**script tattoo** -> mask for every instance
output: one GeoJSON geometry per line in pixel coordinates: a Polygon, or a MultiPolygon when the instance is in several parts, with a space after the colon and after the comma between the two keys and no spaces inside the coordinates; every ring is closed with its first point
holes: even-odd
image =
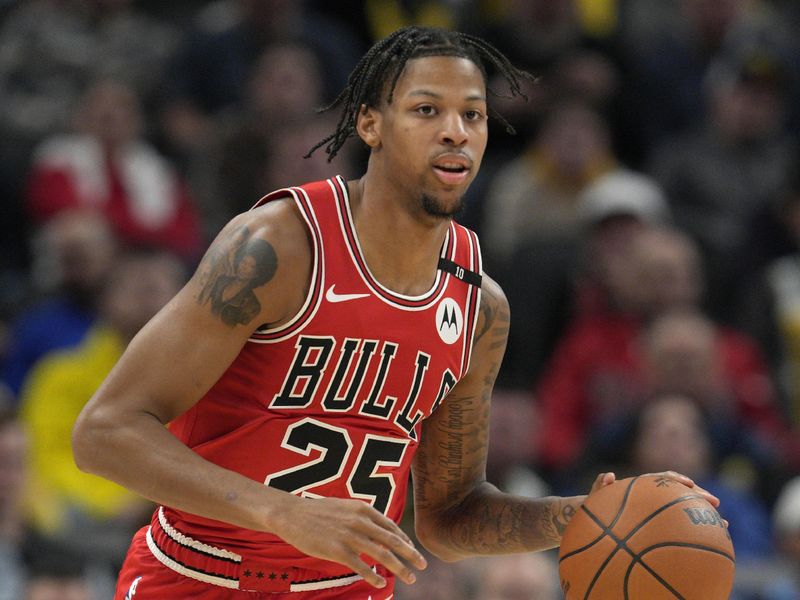
{"type": "Polygon", "coordinates": [[[465,554],[491,554],[549,548],[559,544],[562,528],[569,519],[555,499],[530,500],[502,494],[485,480],[485,456],[488,443],[488,428],[490,400],[508,334],[510,314],[501,290],[492,284],[484,286],[476,343],[480,343],[481,379],[476,393],[460,394],[458,387],[437,410],[442,411],[436,421],[436,431],[432,432],[438,447],[428,449],[421,446],[416,477],[422,480],[415,501],[422,511],[441,503],[448,508],[438,514],[439,534],[453,548],[465,554]],[[430,464],[429,455],[437,457],[436,463],[430,464]]]}
{"type": "Polygon", "coordinates": [[[458,385],[437,410],[434,429],[428,432],[436,442],[432,445],[420,444],[415,469],[415,505],[421,512],[434,511],[439,538],[463,556],[548,549],[559,545],[564,530],[575,513],[577,504],[572,500],[553,497],[530,499],[503,494],[485,480],[485,459],[487,446],[490,399],[507,338],[510,320],[508,305],[499,288],[491,284],[484,286],[476,342],[480,359],[480,382],[467,393],[460,392],[458,385]]]}
{"type": "Polygon", "coordinates": [[[210,304],[211,312],[219,317],[226,324],[232,326],[249,323],[260,313],[261,305],[253,290],[270,281],[276,272],[278,262],[275,250],[269,242],[260,238],[251,237],[249,227],[243,226],[221,240],[208,252],[201,265],[202,289],[196,301],[201,305],[210,304]]]}
{"type": "Polygon", "coordinates": [[[457,508],[461,518],[453,514],[454,522],[450,528],[450,541],[453,546],[468,554],[489,554],[538,550],[556,547],[560,543],[564,530],[575,513],[575,506],[563,499],[554,497],[527,499],[496,494],[475,494],[457,508]]]}

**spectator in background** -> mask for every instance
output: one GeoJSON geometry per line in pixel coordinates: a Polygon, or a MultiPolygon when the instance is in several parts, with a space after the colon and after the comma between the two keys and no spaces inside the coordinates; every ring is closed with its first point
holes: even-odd
{"type": "Polygon", "coordinates": [[[755,338],[766,352],[774,380],[779,385],[784,412],[798,432],[800,429],[800,259],[800,171],[796,167],[791,182],[777,204],[771,207],[771,226],[766,226],[760,230],[760,240],[750,244],[751,256],[759,247],[762,251],[772,247],[771,253],[762,253],[763,262],[750,279],[742,282],[736,317],[736,324],[755,338]]]}
{"type": "Polygon", "coordinates": [[[178,37],[170,26],[143,13],[132,0],[28,0],[23,2],[9,2],[10,7],[0,23],[0,198],[0,268],[22,269],[28,264],[24,246],[29,232],[24,205],[24,186],[19,174],[29,171],[32,150],[45,138],[65,132],[70,127],[73,108],[90,82],[99,78],[112,77],[125,82],[142,97],[149,100],[156,89],[163,84],[164,68],[175,48],[178,37]]]}
{"type": "Polygon", "coordinates": [[[325,138],[325,131],[330,131],[330,123],[324,118],[316,118],[296,127],[287,127],[279,133],[260,174],[260,180],[266,189],[276,189],[290,185],[292,181],[307,181],[311,178],[325,178],[340,174],[346,177],[355,171],[353,145],[344,146],[331,163],[323,152],[316,152],[308,158],[303,157],[319,140],[325,138]]]}
{"type": "Polygon", "coordinates": [[[167,161],[142,137],[143,121],[139,99],[133,89],[119,82],[102,80],[89,87],[76,110],[76,133],[51,137],[37,149],[28,182],[27,205],[29,213],[36,222],[41,224],[67,208],[93,208],[104,213],[121,241],[128,243],[154,245],[176,252],[187,261],[198,259],[203,242],[197,212],[184,184],[167,161]]]}
{"type": "Polygon", "coordinates": [[[172,151],[181,156],[192,155],[206,143],[214,127],[213,120],[225,111],[240,109],[246,92],[248,75],[267,46],[287,41],[302,43],[312,50],[322,65],[321,74],[324,98],[329,99],[346,82],[349,71],[356,62],[362,49],[353,34],[344,23],[326,17],[308,8],[303,0],[218,0],[208,4],[199,12],[195,25],[171,68],[162,108],[162,127],[172,151]]]}
{"type": "Polygon", "coordinates": [[[775,504],[773,512],[774,536],[779,553],[777,559],[766,564],[760,565],[758,571],[763,600],[793,600],[800,597],[800,477],[795,477],[784,486],[775,504]]]}
{"type": "Polygon", "coordinates": [[[581,48],[608,48],[603,39],[614,33],[615,24],[613,18],[602,23],[585,19],[587,15],[579,4],[571,0],[511,0],[489,15],[475,13],[482,21],[469,24],[480,31],[480,35],[504,50],[515,64],[519,64],[531,72],[546,78],[555,72],[555,66],[566,56],[581,48]]]}
{"type": "Polygon", "coordinates": [[[65,209],[42,225],[34,240],[33,286],[39,301],[19,313],[9,326],[10,345],[2,379],[10,388],[17,396],[27,372],[36,361],[51,350],[75,346],[80,342],[96,316],[98,298],[103,284],[114,261],[117,248],[116,240],[104,215],[89,209],[65,209]]]}
{"type": "Polygon", "coordinates": [[[750,47],[753,38],[763,45],[766,39],[784,38],[793,34],[771,2],[740,0],[682,0],[675,2],[663,2],[659,0],[641,0],[621,4],[623,28],[621,34],[622,51],[628,66],[624,92],[628,132],[639,139],[635,142],[642,154],[646,154],[668,137],[701,128],[707,113],[701,92],[711,64],[723,57],[729,57],[750,47]]]}
{"type": "MultiPolygon", "coordinates": [[[[591,106],[616,125],[620,90],[622,61],[617,51],[616,36],[619,25],[614,3],[588,3],[571,0],[513,0],[500,3],[472,3],[472,10],[467,9],[467,26],[503,49],[513,61],[537,76],[536,85],[527,85],[524,91],[529,97],[528,103],[512,103],[498,98],[496,109],[509,120],[521,134],[520,141],[534,136],[548,107],[567,101],[581,101],[591,106]]],[[[512,146],[516,155],[523,151],[514,138],[503,141],[503,146],[512,146]]],[[[502,149],[490,141],[491,157],[502,149]]]]}
{"type": "MultiPolygon", "coordinates": [[[[579,201],[580,194],[599,177],[618,167],[610,145],[607,125],[595,111],[582,103],[567,103],[556,108],[548,115],[539,133],[525,153],[509,163],[495,175],[491,182],[484,210],[483,245],[488,268],[498,274],[508,274],[509,264],[516,250],[529,242],[534,242],[568,248],[576,243],[580,226],[579,201]]],[[[503,284],[505,278],[497,278],[503,284]]]]}
{"type": "Polygon", "coordinates": [[[669,198],[676,224],[699,242],[708,275],[708,306],[715,318],[732,321],[733,295],[729,291],[748,274],[741,250],[756,215],[775,201],[786,186],[791,168],[798,161],[797,143],[786,134],[784,126],[788,85],[786,69],[776,57],[758,52],[733,61],[719,61],[709,70],[706,86],[709,114],[705,127],[692,130],[681,137],[668,140],[659,145],[653,154],[650,170],[663,186],[669,198]]]}
{"type": "Polygon", "coordinates": [[[777,493],[776,487],[788,471],[797,468],[800,457],[800,443],[789,427],[778,407],[775,390],[759,350],[747,336],[726,327],[718,327],[702,313],[692,310],[680,310],[663,313],[649,325],[640,342],[642,350],[642,377],[646,394],[680,393],[692,397],[718,426],[714,440],[716,453],[721,468],[738,479],[741,486],[753,489],[770,503],[777,493]]]}
{"type": "Polygon", "coordinates": [[[669,218],[669,210],[663,193],[655,182],[644,175],[625,169],[616,169],[587,186],[578,199],[579,231],[574,248],[555,242],[548,244],[536,240],[522,246],[512,257],[514,273],[504,285],[513,314],[513,321],[500,380],[504,386],[529,390],[539,378],[556,344],[568,324],[576,315],[599,314],[611,310],[609,295],[618,278],[624,276],[628,258],[628,248],[635,234],[648,226],[666,222],[669,218]]]}
{"type": "Polygon", "coordinates": [[[584,228],[581,242],[580,263],[575,286],[575,312],[580,315],[599,314],[615,308],[611,306],[611,291],[617,288],[627,266],[626,261],[630,246],[638,234],[649,227],[656,227],[670,223],[671,217],[665,195],[658,184],[648,176],[630,170],[618,170],[600,178],[583,193],[580,207],[584,228]]]}
{"type": "Polygon", "coordinates": [[[139,11],[131,0],[30,0],[20,3],[5,16],[0,32],[0,138],[6,143],[23,139],[37,141],[47,136],[64,131],[70,124],[72,108],[90,82],[99,78],[111,77],[125,81],[139,95],[148,98],[162,82],[165,64],[175,49],[176,35],[164,22],[153,19],[139,11]]]}
{"type": "Polygon", "coordinates": [[[313,145],[335,127],[327,116],[315,115],[315,110],[324,104],[319,60],[308,46],[298,42],[280,42],[267,46],[255,64],[249,76],[242,111],[232,111],[222,122],[217,151],[210,153],[214,168],[202,167],[203,172],[216,171],[216,179],[203,187],[213,192],[205,200],[208,231],[215,234],[231,217],[250,208],[266,191],[301,182],[327,178],[335,174],[349,175],[352,169],[347,163],[351,154],[346,147],[343,155],[330,164],[323,153],[318,153],[307,159],[302,158],[313,145]]]}
{"type": "Polygon", "coordinates": [[[32,514],[34,528],[40,535],[58,541],[68,540],[72,551],[88,560],[118,567],[125,552],[132,532],[146,519],[146,513],[151,507],[136,496],[108,481],[81,473],[74,464],[71,446],[71,430],[80,411],[114,365],[128,343],[138,331],[179,289],[185,279],[182,266],[175,257],[162,251],[136,251],[125,254],[117,261],[103,291],[99,317],[78,347],[49,354],[36,363],[26,380],[21,397],[21,415],[31,434],[31,467],[32,491],[26,503],[32,514]]]}
{"type": "Polygon", "coordinates": [[[575,269],[581,229],[580,196],[594,182],[618,167],[612,153],[606,124],[594,110],[582,103],[566,103],[552,110],[526,152],[508,161],[492,178],[483,208],[482,245],[486,268],[506,290],[516,326],[506,354],[507,367],[501,372],[499,384],[504,387],[525,387],[526,373],[534,373],[544,361],[569,314],[570,278],[575,269]],[[530,356],[526,365],[520,369],[519,361],[530,356]],[[534,295],[526,293],[531,287],[537,288],[534,295]],[[520,304],[524,300],[531,300],[530,304],[520,304]]]}
{"type": "MultiPolygon", "coordinates": [[[[603,313],[578,317],[558,344],[550,364],[536,388],[536,396],[542,411],[542,431],[539,455],[542,466],[556,473],[567,474],[582,454],[587,440],[633,411],[647,394],[648,381],[645,373],[642,335],[659,316],[672,311],[696,309],[700,302],[703,286],[697,250],[690,238],[674,230],[651,227],[635,233],[629,251],[627,260],[612,283],[610,310],[603,313]]],[[[740,334],[721,329],[712,352],[722,366],[726,384],[737,394],[737,408],[742,419],[751,417],[750,410],[766,413],[765,422],[779,419],[766,367],[755,344],[740,334]]],[[[687,327],[692,336],[703,335],[702,329],[687,327]]]]}
{"type": "Polygon", "coordinates": [[[25,526],[23,512],[23,492],[26,481],[26,467],[27,437],[12,407],[11,399],[0,394],[0,600],[18,600],[23,597],[26,574],[23,547],[25,539],[25,526]]]}
{"type": "Polygon", "coordinates": [[[673,469],[688,475],[699,485],[710,491],[721,499],[720,512],[729,522],[729,530],[736,553],[737,564],[770,558],[773,554],[768,510],[765,505],[752,495],[745,493],[718,476],[714,456],[715,448],[711,434],[713,419],[696,401],[682,394],[669,393],[655,396],[642,406],[633,419],[625,475],[642,472],[656,472],[673,469]]]}

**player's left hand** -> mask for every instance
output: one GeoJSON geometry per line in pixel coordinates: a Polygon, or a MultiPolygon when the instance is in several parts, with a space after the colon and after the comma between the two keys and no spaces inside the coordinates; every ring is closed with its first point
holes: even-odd
{"type": "MultiPolygon", "coordinates": [[[[720,504],[720,500],[715,496],[706,490],[699,486],[689,477],[674,471],[668,471],[657,473],[647,473],[646,475],[658,476],[671,479],[692,489],[700,495],[715,508],[719,508],[720,504]]],[[[592,486],[591,493],[608,485],[613,484],[616,480],[615,474],[611,472],[602,473],[597,477],[592,486]]],[[[727,527],[727,521],[725,523],[727,527]]]]}

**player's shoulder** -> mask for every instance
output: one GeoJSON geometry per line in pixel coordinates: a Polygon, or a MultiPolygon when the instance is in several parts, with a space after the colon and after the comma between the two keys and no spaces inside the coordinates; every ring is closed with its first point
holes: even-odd
{"type": "Polygon", "coordinates": [[[258,323],[272,324],[279,323],[297,313],[305,300],[314,259],[306,227],[291,198],[277,198],[268,203],[236,216],[225,225],[206,252],[193,279],[199,287],[197,293],[199,298],[211,298],[221,302],[221,291],[230,286],[239,290],[239,299],[248,305],[235,307],[241,320],[248,316],[247,322],[256,322],[255,316],[243,312],[245,308],[258,312],[258,323]]]}
{"type": "Polygon", "coordinates": [[[500,284],[493,279],[488,275],[484,273],[481,280],[481,303],[482,313],[486,310],[496,311],[501,310],[509,311],[509,304],[506,295],[500,284]]]}
{"type": "Polygon", "coordinates": [[[510,306],[502,287],[494,280],[484,273],[482,278],[481,287],[480,309],[476,326],[475,344],[489,331],[494,331],[504,339],[508,331],[510,320],[510,306]]]}
{"type": "Polygon", "coordinates": [[[293,255],[306,253],[309,248],[307,227],[303,218],[292,197],[288,195],[276,199],[233,217],[222,230],[212,245],[223,245],[227,243],[238,243],[243,240],[260,239],[267,242],[280,254],[293,255]]]}

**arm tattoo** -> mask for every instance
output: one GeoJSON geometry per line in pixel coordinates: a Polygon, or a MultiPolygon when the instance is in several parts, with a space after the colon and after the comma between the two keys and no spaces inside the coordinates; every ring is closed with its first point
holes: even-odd
{"type": "Polygon", "coordinates": [[[480,306],[479,330],[475,334],[474,343],[477,343],[487,332],[492,331],[492,337],[495,339],[490,347],[495,349],[499,338],[504,345],[509,331],[510,321],[510,314],[507,304],[499,299],[489,287],[485,287],[482,291],[482,298],[480,306]]]}
{"type": "Polygon", "coordinates": [[[449,542],[464,554],[491,554],[541,550],[559,546],[564,530],[576,512],[576,504],[568,499],[551,497],[536,499],[530,499],[501,494],[495,490],[485,488],[482,492],[473,495],[449,513],[451,521],[445,529],[450,533],[449,542]]]}
{"type": "Polygon", "coordinates": [[[241,227],[229,236],[232,243],[211,250],[203,260],[202,288],[197,299],[199,305],[210,304],[212,314],[217,315],[226,324],[232,327],[236,325],[249,323],[260,313],[261,305],[253,290],[271,281],[277,269],[277,256],[271,244],[264,239],[251,237],[248,227],[241,227]]]}
{"type": "MultiPolygon", "coordinates": [[[[475,334],[474,338],[474,343],[477,343],[490,329],[494,319],[495,307],[484,297],[482,301],[481,302],[479,311],[481,319],[479,319],[480,329],[475,334]]],[[[489,294],[484,293],[486,297],[489,294]]]]}
{"type": "Polygon", "coordinates": [[[510,315],[507,303],[495,287],[486,286],[480,309],[479,328],[475,336],[475,343],[481,340],[488,363],[481,367],[482,378],[477,393],[459,394],[457,388],[437,410],[442,412],[436,423],[435,437],[438,447],[427,449],[421,444],[415,476],[415,506],[423,511],[432,509],[436,511],[438,535],[443,542],[464,556],[541,550],[558,546],[564,530],[574,514],[579,500],[553,497],[532,499],[502,493],[485,480],[485,454],[488,443],[488,427],[490,399],[509,331],[510,315]],[[438,464],[429,464],[431,454],[436,454],[438,464]],[[429,493],[437,489],[433,499],[429,493]]]}

